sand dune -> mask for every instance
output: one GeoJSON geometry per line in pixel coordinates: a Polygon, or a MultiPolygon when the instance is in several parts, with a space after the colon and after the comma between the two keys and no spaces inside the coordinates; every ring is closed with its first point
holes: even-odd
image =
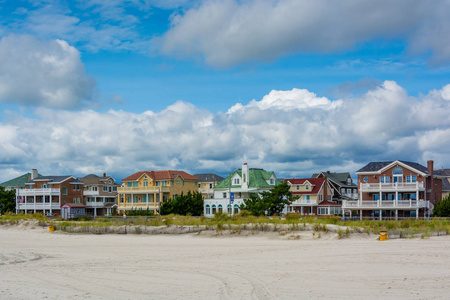
{"type": "Polygon", "coordinates": [[[194,234],[176,235],[106,235],[49,233],[47,228],[20,228],[16,226],[0,226],[0,299],[311,299],[325,298],[335,299],[447,299],[450,291],[450,237],[433,237],[429,239],[399,239],[383,242],[377,241],[375,236],[355,235],[348,239],[338,240],[331,236],[313,240],[308,237],[309,232],[300,232],[300,239],[294,239],[275,233],[264,233],[253,236],[207,236],[194,234]]]}

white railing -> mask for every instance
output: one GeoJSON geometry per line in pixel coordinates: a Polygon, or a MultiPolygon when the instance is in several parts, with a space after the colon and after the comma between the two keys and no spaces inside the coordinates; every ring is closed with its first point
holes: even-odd
{"type": "Polygon", "coordinates": [[[170,190],[170,186],[157,186],[155,187],[120,187],[118,188],[118,192],[129,192],[127,191],[136,192],[153,192],[168,191],[170,190]]]}
{"type": "Polygon", "coordinates": [[[361,183],[359,188],[363,191],[385,190],[424,190],[424,186],[423,182],[407,183],[403,182],[389,183],[384,183],[378,182],[380,183],[361,183]]]}
{"type": "Polygon", "coordinates": [[[392,201],[388,200],[374,200],[350,201],[346,200],[348,201],[343,201],[342,206],[344,208],[414,208],[414,209],[418,208],[427,207],[427,201],[421,200],[396,200],[392,201]]]}
{"type": "Polygon", "coordinates": [[[44,209],[48,210],[49,209],[60,209],[60,204],[58,203],[18,203],[18,209],[21,210],[27,210],[40,209],[38,210],[44,209]]]}
{"type": "Polygon", "coordinates": [[[345,196],[353,199],[357,199],[358,198],[358,194],[356,193],[341,193],[342,196],[345,196]]]}
{"type": "Polygon", "coordinates": [[[87,190],[83,191],[83,195],[86,196],[97,196],[99,195],[99,191],[98,190],[96,191],[85,191],[87,190]]]}
{"type": "Polygon", "coordinates": [[[104,207],[105,205],[105,203],[101,202],[86,202],[86,207],[104,207]]]}
{"type": "Polygon", "coordinates": [[[51,195],[59,195],[60,191],[60,189],[58,188],[42,188],[38,189],[19,189],[18,192],[18,196],[30,196],[51,195]]]}
{"type": "Polygon", "coordinates": [[[315,200],[308,200],[298,199],[296,200],[290,205],[294,204],[295,206],[295,204],[300,205],[317,205],[317,201],[315,200]]]}

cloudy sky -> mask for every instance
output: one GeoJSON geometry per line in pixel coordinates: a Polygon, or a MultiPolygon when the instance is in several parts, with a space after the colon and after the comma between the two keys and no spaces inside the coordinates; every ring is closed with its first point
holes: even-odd
{"type": "Polygon", "coordinates": [[[224,175],[247,162],[251,166],[275,171],[279,177],[308,177],[316,171],[347,171],[352,173],[370,161],[407,160],[426,164],[427,160],[434,159],[436,167],[450,167],[450,36],[450,0],[435,0],[432,5],[426,0],[333,1],[317,0],[210,0],[200,1],[178,0],[46,0],[0,0],[0,183],[37,168],[41,174],[83,176],[90,173],[107,173],[119,180],[139,170],[182,169],[191,173],[213,172],[224,175]]]}

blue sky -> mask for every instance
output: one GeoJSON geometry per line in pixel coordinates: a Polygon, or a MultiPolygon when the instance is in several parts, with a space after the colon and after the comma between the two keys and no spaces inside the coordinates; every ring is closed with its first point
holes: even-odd
{"type": "Polygon", "coordinates": [[[448,16],[450,1],[436,0],[431,7],[427,1],[412,0],[386,1],[257,1],[191,1],[111,0],[47,1],[0,1],[0,134],[4,142],[0,145],[0,183],[35,168],[42,174],[72,174],[77,176],[106,172],[120,179],[139,170],[164,169],[182,169],[192,173],[207,172],[225,174],[247,162],[251,166],[276,171],[279,177],[307,176],[322,170],[354,172],[370,161],[409,160],[424,164],[432,158],[437,166],[449,167],[450,125],[448,118],[450,110],[450,22],[448,16]]]}

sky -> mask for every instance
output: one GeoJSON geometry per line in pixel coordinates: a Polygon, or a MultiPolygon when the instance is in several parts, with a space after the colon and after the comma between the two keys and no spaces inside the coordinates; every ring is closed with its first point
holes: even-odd
{"type": "Polygon", "coordinates": [[[369,162],[401,160],[426,164],[427,160],[434,160],[436,168],[450,168],[450,4],[450,0],[404,0],[343,0],[339,1],[323,0],[207,0],[203,1],[175,0],[43,0],[0,0],[0,183],[37,168],[40,174],[84,176],[91,173],[111,175],[118,181],[138,171],[176,169],[192,173],[213,173],[225,175],[247,163],[251,167],[274,171],[279,178],[309,177],[316,172],[325,171],[354,173],[369,162]]]}

